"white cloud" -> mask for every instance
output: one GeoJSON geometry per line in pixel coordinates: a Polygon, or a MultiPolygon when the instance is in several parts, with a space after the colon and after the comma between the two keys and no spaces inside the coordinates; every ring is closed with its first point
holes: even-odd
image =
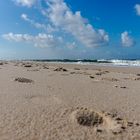
{"type": "Polygon", "coordinates": [[[135,8],[137,15],[140,16],[140,4],[136,4],[134,8],[135,8]]]}
{"type": "Polygon", "coordinates": [[[21,16],[22,19],[28,22],[32,25],[39,29],[42,29],[49,33],[55,32],[57,30],[50,25],[51,24],[47,24],[47,25],[36,22],[28,17],[29,16],[23,13],[21,16]]]}
{"type": "Polygon", "coordinates": [[[29,20],[26,14],[23,14],[22,13],[21,18],[27,21],[29,20]]]}
{"type": "Polygon", "coordinates": [[[72,43],[67,43],[66,47],[67,45],[67,48],[71,49],[75,49],[77,46],[76,47],[76,42],[70,42],[72,43]]]}
{"type": "Polygon", "coordinates": [[[27,34],[17,34],[10,33],[2,35],[3,38],[10,41],[21,42],[26,43],[30,43],[34,45],[36,47],[43,47],[41,48],[46,47],[54,47],[59,46],[63,43],[63,39],[61,37],[57,37],[57,38],[52,35],[48,34],[43,34],[39,33],[38,35],[34,36],[27,34]]]}
{"type": "MultiPolygon", "coordinates": [[[[80,12],[78,11],[74,13],[73,13],[67,5],[63,0],[48,0],[47,3],[48,7],[47,12],[47,16],[52,24],[57,27],[60,28],[68,33],[72,34],[77,40],[87,47],[95,47],[99,46],[104,45],[109,41],[109,37],[107,33],[102,29],[95,29],[91,24],[87,23],[87,19],[86,19],[82,17],[80,12]]],[[[43,12],[44,14],[44,11],[43,12]]]]}
{"type": "Polygon", "coordinates": [[[35,4],[37,0],[12,0],[14,1],[18,4],[24,6],[30,7],[34,5],[35,4]]]}
{"type": "MultiPolygon", "coordinates": [[[[49,0],[45,1],[48,6],[49,7],[45,8],[44,10],[42,6],[41,12],[44,14],[42,15],[46,15],[47,20],[43,20],[48,22],[47,24],[43,24],[36,22],[32,19],[27,16],[26,14],[22,14],[21,17],[21,18],[37,28],[42,29],[47,33],[58,32],[58,34],[66,33],[72,35],[75,39],[76,43],[77,41],[82,44],[86,47],[91,47],[89,48],[105,45],[109,42],[109,37],[105,30],[101,29],[97,29],[95,28],[90,24],[89,23],[87,19],[83,17],[82,16],[80,11],[74,12],[70,9],[64,0],[49,0]]],[[[21,5],[30,7],[34,5],[37,1],[38,0],[15,0],[18,4],[22,4],[21,5]]],[[[64,43],[67,44],[67,41],[64,43]]],[[[71,45],[74,46],[76,45],[71,45]]]]}
{"type": "Polygon", "coordinates": [[[130,47],[135,45],[135,41],[134,40],[129,34],[126,30],[125,32],[122,33],[121,36],[122,45],[125,47],[130,47]]]}
{"type": "Polygon", "coordinates": [[[40,23],[36,22],[28,17],[26,14],[22,14],[21,17],[22,19],[28,22],[37,28],[40,28],[46,30],[47,28],[45,25],[40,23]]]}

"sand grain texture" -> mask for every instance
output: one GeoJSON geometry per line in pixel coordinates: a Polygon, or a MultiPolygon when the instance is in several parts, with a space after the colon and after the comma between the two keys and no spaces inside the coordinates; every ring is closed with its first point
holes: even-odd
{"type": "Polygon", "coordinates": [[[1,65],[0,74],[0,140],[139,140],[140,138],[140,97],[139,90],[140,92],[139,68],[121,68],[90,66],[55,64],[39,62],[11,62],[1,65]],[[33,71],[37,69],[40,71],[33,71]]]}

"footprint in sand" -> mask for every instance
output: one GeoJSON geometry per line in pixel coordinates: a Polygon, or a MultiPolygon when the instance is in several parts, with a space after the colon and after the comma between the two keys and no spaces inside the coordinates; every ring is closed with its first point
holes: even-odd
{"type": "Polygon", "coordinates": [[[120,81],[118,79],[114,78],[110,78],[106,77],[108,78],[102,78],[102,80],[113,82],[115,82],[120,81]]]}
{"type": "Polygon", "coordinates": [[[69,74],[60,74],[63,76],[69,76],[69,74]]]}
{"type": "Polygon", "coordinates": [[[74,68],[74,70],[80,70],[80,68],[74,68]]]}
{"type": "Polygon", "coordinates": [[[86,127],[93,128],[98,132],[103,132],[103,131],[114,134],[115,135],[122,134],[127,128],[133,126],[133,122],[131,126],[130,126],[130,122],[128,122],[123,119],[118,117],[117,115],[113,116],[112,114],[108,113],[104,113],[98,112],[94,110],[86,108],[78,108],[76,109],[71,113],[70,117],[73,123],[78,124],[80,126],[86,127]]]}
{"type": "Polygon", "coordinates": [[[77,110],[74,115],[76,120],[79,125],[86,126],[94,126],[97,125],[95,126],[102,124],[103,122],[103,117],[96,112],[87,110],[88,109],[83,109],[85,110],[77,110]]]}
{"type": "Polygon", "coordinates": [[[101,75],[109,73],[109,71],[101,71],[94,74],[100,76],[101,76],[101,75]]]}
{"type": "Polygon", "coordinates": [[[27,99],[34,104],[41,105],[54,104],[61,104],[61,101],[58,97],[54,96],[49,96],[37,95],[33,95],[31,96],[26,96],[25,98],[27,99]]]}
{"type": "Polygon", "coordinates": [[[22,83],[34,83],[34,81],[33,80],[21,77],[17,77],[19,78],[15,78],[14,81],[22,83]]]}
{"type": "Polygon", "coordinates": [[[49,69],[49,67],[47,66],[43,66],[43,69],[49,69]]]}
{"type": "Polygon", "coordinates": [[[125,86],[121,86],[116,85],[113,87],[117,88],[126,89],[128,88],[125,86]]]}

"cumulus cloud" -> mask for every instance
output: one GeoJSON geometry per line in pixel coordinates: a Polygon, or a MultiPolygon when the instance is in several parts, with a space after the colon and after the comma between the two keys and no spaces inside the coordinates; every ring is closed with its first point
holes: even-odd
{"type": "Polygon", "coordinates": [[[35,27],[39,29],[42,29],[48,33],[51,33],[57,31],[57,29],[53,27],[49,24],[45,25],[46,24],[42,24],[33,20],[34,19],[29,18],[28,15],[27,15],[23,13],[21,16],[22,19],[28,22],[35,27]]]}
{"type": "Polygon", "coordinates": [[[60,28],[68,33],[72,34],[77,40],[87,47],[95,47],[104,45],[109,41],[109,37],[107,33],[102,29],[95,29],[91,24],[87,23],[87,19],[83,18],[80,12],[80,11],[73,13],[67,5],[63,0],[49,0],[46,2],[48,6],[47,13],[46,11],[47,16],[52,24],[57,27],[60,28]]]}
{"type": "Polygon", "coordinates": [[[137,15],[140,16],[140,4],[136,4],[134,8],[135,8],[137,15]]]}
{"type": "Polygon", "coordinates": [[[22,14],[21,17],[22,19],[28,22],[37,28],[41,28],[45,30],[48,28],[43,24],[36,22],[28,17],[26,14],[22,14]]]}
{"type": "Polygon", "coordinates": [[[18,42],[29,43],[33,43],[35,47],[43,47],[41,48],[48,47],[54,47],[59,46],[63,43],[63,39],[60,37],[54,37],[54,36],[49,34],[45,34],[39,33],[38,35],[34,36],[27,34],[17,34],[10,33],[2,35],[3,38],[10,41],[18,42]]]}
{"type": "MultiPolygon", "coordinates": [[[[73,36],[74,37],[76,42],[78,42],[77,41],[85,46],[90,48],[95,47],[106,45],[109,41],[109,36],[104,29],[97,29],[92,26],[88,21],[87,19],[82,16],[80,11],[73,12],[68,6],[64,0],[46,0],[45,3],[46,1],[47,8],[39,8],[43,14],[44,15],[46,16],[47,24],[43,24],[36,22],[32,19],[27,16],[26,14],[22,14],[21,17],[24,20],[28,22],[37,28],[43,29],[48,32],[51,33],[56,31],[60,33],[57,34],[61,34],[64,32],[73,36]]],[[[38,1],[36,0],[15,0],[17,3],[22,5],[23,6],[31,7],[32,6],[38,1]]],[[[74,44],[70,46],[75,46],[74,44]]]]}
{"type": "Polygon", "coordinates": [[[135,45],[135,41],[134,40],[129,34],[126,30],[125,32],[122,33],[121,36],[122,45],[125,47],[130,47],[135,45]]]}
{"type": "Polygon", "coordinates": [[[37,1],[38,0],[12,0],[15,2],[20,5],[30,7],[34,5],[37,1]]]}

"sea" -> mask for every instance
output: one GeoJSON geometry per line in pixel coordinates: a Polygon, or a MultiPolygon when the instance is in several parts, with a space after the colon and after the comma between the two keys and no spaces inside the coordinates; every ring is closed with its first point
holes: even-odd
{"type": "Polygon", "coordinates": [[[86,65],[96,65],[109,66],[113,66],[128,67],[140,67],[140,60],[132,59],[125,60],[113,59],[108,60],[102,59],[96,60],[98,59],[92,59],[94,60],[90,59],[79,59],[75,60],[69,59],[44,59],[42,60],[31,60],[34,61],[44,62],[53,63],[64,63],[71,64],[86,65]]]}

